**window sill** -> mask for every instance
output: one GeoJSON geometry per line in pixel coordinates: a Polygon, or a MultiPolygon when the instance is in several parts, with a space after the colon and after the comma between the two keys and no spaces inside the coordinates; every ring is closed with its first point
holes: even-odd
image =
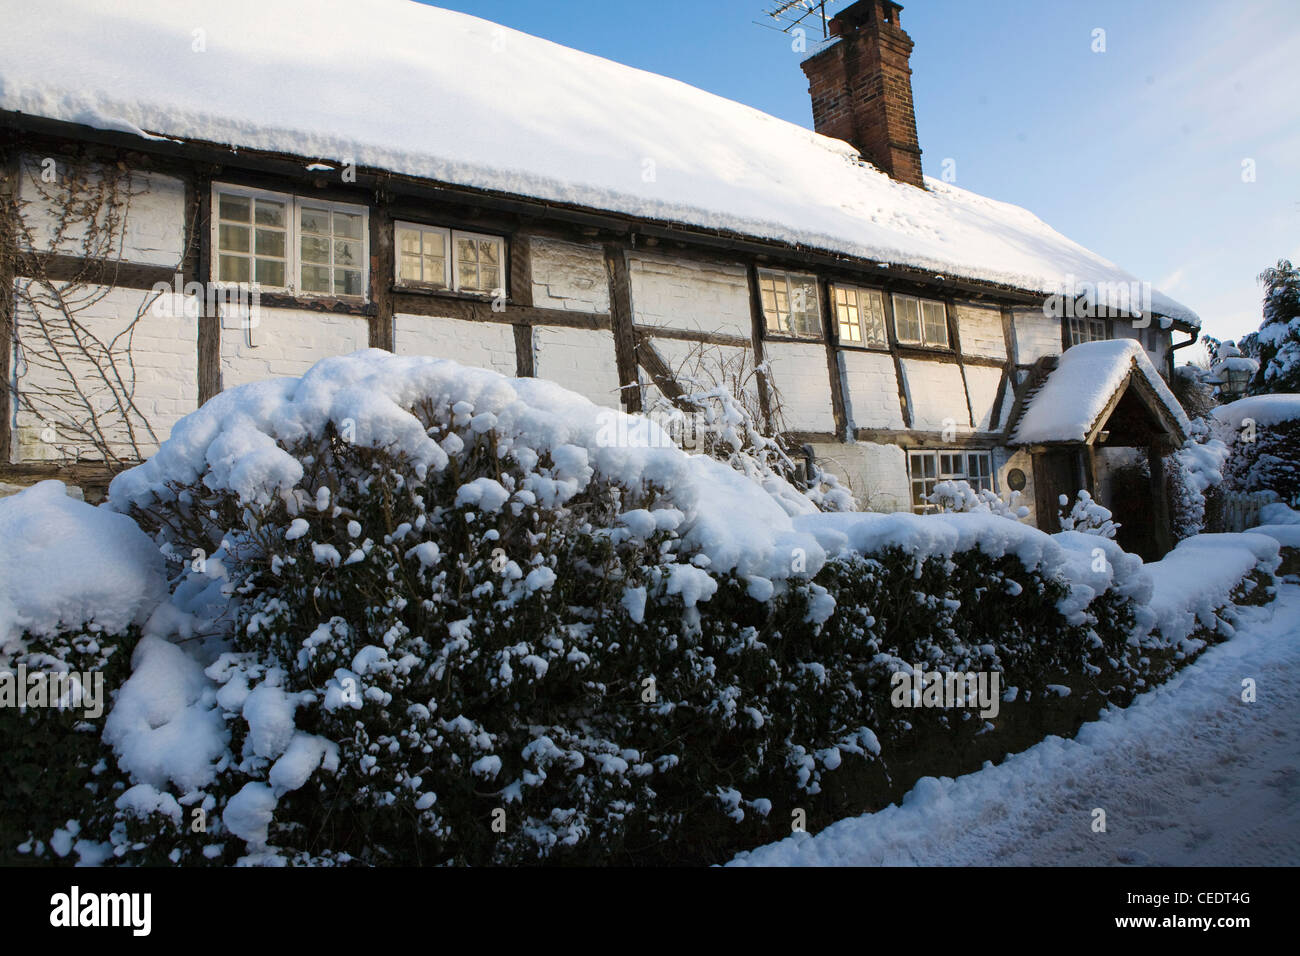
{"type": "Polygon", "coordinates": [[[377,310],[374,304],[361,297],[349,297],[318,295],[299,295],[282,292],[261,292],[259,300],[259,307],[282,308],[367,316],[376,314],[377,310]]]}
{"type": "Polygon", "coordinates": [[[842,350],[860,352],[867,352],[883,354],[889,354],[891,350],[887,344],[870,344],[846,343],[841,341],[836,343],[836,347],[842,350]]]}
{"type": "Polygon", "coordinates": [[[780,334],[764,333],[763,341],[785,343],[808,344],[824,344],[826,340],[824,336],[799,336],[780,334]]]}
{"type": "MultiPolygon", "coordinates": [[[[392,287],[392,291],[396,294],[411,295],[471,302],[490,303],[497,298],[491,293],[468,292],[418,285],[395,283],[392,287]]],[[[510,305],[510,300],[507,295],[506,302],[510,305]]]]}
{"type": "Polygon", "coordinates": [[[957,354],[951,346],[932,346],[920,344],[913,344],[897,343],[896,348],[899,353],[904,355],[910,353],[920,355],[937,355],[954,356],[957,354]]]}

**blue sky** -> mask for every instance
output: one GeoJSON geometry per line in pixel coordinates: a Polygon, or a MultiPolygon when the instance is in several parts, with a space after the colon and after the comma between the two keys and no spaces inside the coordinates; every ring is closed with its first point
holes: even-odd
{"type": "MultiPolygon", "coordinates": [[[[1201,314],[1206,332],[1224,339],[1239,336],[1259,326],[1261,292],[1254,276],[1282,256],[1300,262],[1300,3],[1295,0],[984,0],[910,0],[901,21],[917,45],[912,58],[914,95],[925,173],[940,176],[945,158],[955,161],[956,185],[1026,207],[1065,234],[1147,280],[1201,314]],[[1092,51],[1096,29],[1105,30],[1105,52],[1092,51]],[[1245,161],[1253,167],[1254,181],[1244,181],[1245,161]]],[[[605,0],[437,0],[436,5],[467,12],[607,58],[672,77],[811,127],[806,81],[787,37],[754,24],[773,0],[605,0]]]]}

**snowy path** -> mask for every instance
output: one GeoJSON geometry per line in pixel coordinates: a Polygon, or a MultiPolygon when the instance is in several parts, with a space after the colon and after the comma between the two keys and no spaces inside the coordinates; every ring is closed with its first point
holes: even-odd
{"type": "Polygon", "coordinates": [[[898,807],[836,823],[815,836],[801,834],[737,857],[731,865],[1300,865],[1300,587],[1285,584],[1271,609],[1253,610],[1234,639],[1209,651],[1169,683],[1083,729],[1074,741],[1052,738],[999,765],[953,780],[922,779],[898,807]],[[1254,678],[1258,696],[1256,703],[1241,702],[1242,680],[1254,678]],[[1093,808],[1105,809],[1107,833],[1092,833],[1093,808]]]}

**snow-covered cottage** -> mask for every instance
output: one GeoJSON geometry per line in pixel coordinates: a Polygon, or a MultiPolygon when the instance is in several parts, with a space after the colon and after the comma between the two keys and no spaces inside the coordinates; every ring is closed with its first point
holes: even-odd
{"type": "Polygon", "coordinates": [[[2,0],[6,24],[0,42],[0,330],[11,346],[0,354],[0,481],[23,482],[54,473],[93,483],[98,472],[149,453],[179,418],[224,388],[265,377],[300,374],[319,358],[369,347],[443,356],[515,375],[548,377],[605,405],[636,411],[681,395],[686,376],[746,378],[755,408],[847,481],[869,508],[921,510],[936,481],[959,477],[978,487],[1022,491],[1040,526],[1055,528],[1057,495],[1089,487],[1105,501],[1107,461],[1152,451],[1152,497],[1111,503],[1117,511],[1164,509],[1159,455],[1182,441],[1186,422],[1165,385],[1175,350],[1196,339],[1198,317],[1022,210],[922,176],[901,7],[889,0],[857,0],[837,15],[834,41],[805,61],[816,133],[688,86],[466,16],[402,0],[120,0],[46,0],[37,6],[2,0]],[[257,309],[242,308],[231,286],[257,282],[257,309]]]}

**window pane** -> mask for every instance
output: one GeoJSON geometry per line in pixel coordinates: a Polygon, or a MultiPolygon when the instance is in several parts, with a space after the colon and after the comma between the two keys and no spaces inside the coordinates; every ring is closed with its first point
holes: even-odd
{"type": "Polygon", "coordinates": [[[221,251],[249,252],[249,227],[221,224],[219,228],[219,247],[221,251]]]}
{"type": "Polygon", "coordinates": [[[338,237],[361,239],[362,219],[361,215],[338,212],[334,212],[334,234],[338,237]]]}
{"type": "Polygon", "coordinates": [[[220,281],[237,282],[246,282],[250,281],[249,258],[227,255],[222,254],[220,258],[219,273],[220,281]]]}
{"type": "Polygon", "coordinates": [[[329,211],[320,209],[303,207],[301,214],[301,228],[302,232],[330,236],[329,211]]]}
{"type": "Polygon", "coordinates": [[[285,263],[281,261],[260,259],[256,261],[256,281],[262,285],[280,288],[285,287],[285,263]]]}
{"type": "Polygon", "coordinates": [[[435,256],[443,259],[446,255],[445,239],[442,233],[435,232],[425,232],[423,235],[423,251],[426,256],[435,256]]]}
{"type": "Polygon", "coordinates": [[[498,244],[494,241],[481,241],[478,243],[480,259],[482,262],[495,265],[499,263],[498,244]]]}
{"type": "Polygon", "coordinates": [[[304,265],[302,271],[302,283],[303,291],[315,293],[329,293],[331,288],[330,279],[330,271],[327,266],[304,265]]]}
{"type": "Polygon", "coordinates": [[[400,252],[404,255],[419,255],[421,251],[421,232],[411,229],[399,229],[397,234],[400,252]]]}
{"type": "Polygon", "coordinates": [[[814,278],[791,276],[789,280],[791,288],[790,303],[791,329],[796,335],[821,335],[820,312],[817,285],[814,278]]]}
{"type": "Polygon", "coordinates": [[[468,262],[473,263],[477,262],[477,245],[473,240],[465,239],[459,239],[457,242],[457,255],[461,262],[468,262]]]}
{"type": "Polygon", "coordinates": [[[835,288],[835,298],[840,339],[845,342],[858,343],[862,342],[862,332],[860,322],[858,304],[858,296],[857,291],[835,288]]]}
{"type": "Polygon", "coordinates": [[[426,256],[424,260],[424,268],[423,281],[445,287],[446,283],[445,260],[426,256]]]}
{"type": "Polygon", "coordinates": [[[921,341],[919,313],[919,301],[912,297],[894,295],[893,302],[895,315],[896,335],[900,342],[911,343],[915,344],[921,341]]]}
{"type": "Polygon", "coordinates": [[[334,291],[336,295],[343,295],[358,296],[362,294],[362,274],[359,270],[339,269],[335,271],[335,284],[334,291]]]}
{"type": "Polygon", "coordinates": [[[421,258],[417,255],[402,254],[400,262],[400,278],[405,281],[417,282],[421,281],[421,258]]]}
{"type": "Polygon", "coordinates": [[[865,338],[872,344],[881,345],[887,344],[887,337],[885,332],[883,295],[877,291],[859,291],[858,296],[860,319],[865,338]]]}
{"type": "Polygon", "coordinates": [[[477,267],[474,261],[461,258],[458,264],[458,287],[467,291],[478,291],[478,283],[477,267]]]}
{"type": "Polygon", "coordinates": [[[358,240],[336,240],[334,244],[334,262],[335,266],[360,267],[361,245],[358,240]]]}
{"type": "Polygon", "coordinates": [[[251,200],[246,197],[231,196],[222,194],[219,198],[219,219],[247,223],[250,219],[251,200]]]}
{"type": "Polygon", "coordinates": [[[282,231],[260,228],[256,232],[256,251],[259,256],[268,256],[283,259],[286,255],[286,233],[282,231]]]}
{"type": "Polygon", "coordinates": [[[319,263],[328,265],[330,261],[329,250],[329,241],[323,238],[303,235],[301,243],[301,256],[304,263],[319,263]]]}
{"type": "Polygon", "coordinates": [[[484,266],[480,268],[480,280],[482,284],[483,291],[495,293],[501,288],[499,268],[493,267],[488,267],[484,266]]]}
{"type": "Polygon", "coordinates": [[[263,199],[258,199],[256,203],[255,220],[258,225],[269,226],[281,229],[285,229],[286,215],[286,203],[263,199]]]}
{"type": "Polygon", "coordinates": [[[948,339],[944,303],[925,300],[922,304],[922,311],[924,326],[924,340],[927,345],[936,346],[948,346],[948,339]]]}

